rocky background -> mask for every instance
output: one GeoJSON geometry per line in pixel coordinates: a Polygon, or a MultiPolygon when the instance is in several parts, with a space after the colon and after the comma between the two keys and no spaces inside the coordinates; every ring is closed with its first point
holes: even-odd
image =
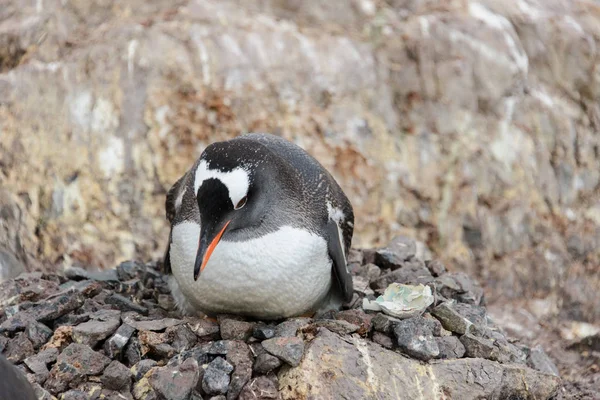
{"type": "Polygon", "coordinates": [[[545,344],[564,375],[600,386],[597,341],[571,352],[567,344],[600,333],[600,77],[598,55],[600,36],[600,4],[590,0],[451,0],[356,0],[347,2],[274,0],[222,1],[181,0],[0,0],[0,274],[9,277],[22,270],[57,270],[66,265],[109,268],[127,259],[153,260],[162,255],[167,233],[163,207],[166,190],[191,164],[206,144],[252,130],[275,132],[305,147],[332,171],[350,197],[356,210],[355,247],[384,245],[397,233],[416,238],[454,270],[466,272],[484,284],[490,315],[511,334],[545,344]]]}

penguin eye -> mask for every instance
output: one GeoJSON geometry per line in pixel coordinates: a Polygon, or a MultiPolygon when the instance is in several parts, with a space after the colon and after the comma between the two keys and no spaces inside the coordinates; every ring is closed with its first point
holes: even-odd
{"type": "Polygon", "coordinates": [[[240,209],[240,208],[244,207],[247,201],[247,196],[244,196],[237,204],[234,208],[236,210],[240,209]]]}

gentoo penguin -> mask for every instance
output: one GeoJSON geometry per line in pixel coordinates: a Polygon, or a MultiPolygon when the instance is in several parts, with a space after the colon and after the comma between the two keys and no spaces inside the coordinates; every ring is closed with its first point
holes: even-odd
{"type": "Polygon", "coordinates": [[[32,386],[23,374],[10,362],[4,356],[0,355],[0,400],[36,400],[37,397],[32,386]]]}
{"type": "Polygon", "coordinates": [[[169,283],[174,298],[181,311],[187,314],[234,314],[268,320],[319,313],[335,309],[351,299],[353,294],[352,278],[347,268],[346,256],[351,244],[354,220],[353,209],[347,197],[332,176],[320,163],[301,148],[282,138],[268,134],[251,133],[208,145],[190,170],[173,185],[166,197],[166,212],[171,228],[164,263],[165,272],[172,274],[169,283]]]}

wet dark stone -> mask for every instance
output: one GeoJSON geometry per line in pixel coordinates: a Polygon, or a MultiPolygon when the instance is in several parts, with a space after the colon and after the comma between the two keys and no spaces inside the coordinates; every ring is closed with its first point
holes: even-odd
{"type": "Polygon", "coordinates": [[[466,351],[464,346],[461,342],[458,337],[454,336],[435,337],[435,339],[439,349],[439,354],[437,358],[441,359],[462,358],[465,354],[466,351]]]}
{"type": "Polygon", "coordinates": [[[233,371],[234,367],[222,358],[217,357],[209,364],[204,374],[202,385],[203,391],[210,395],[221,394],[227,393],[230,381],[230,373],[233,371]]]}
{"type": "Polygon", "coordinates": [[[27,326],[25,332],[27,336],[33,345],[36,349],[40,347],[48,341],[53,335],[53,331],[45,325],[41,323],[37,322],[33,322],[27,326]]]}
{"type": "Polygon", "coordinates": [[[126,324],[122,324],[110,338],[106,340],[103,347],[106,355],[113,359],[119,358],[123,351],[123,350],[129,341],[135,330],[134,328],[126,324]]]}
{"type": "Polygon", "coordinates": [[[106,304],[110,304],[116,306],[119,310],[124,311],[133,311],[143,315],[148,315],[148,308],[135,303],[126,297],[119,294],[114,293],[107,297],[105,301],[106,304]]]}
{"type": "Polygon", "coordinates": [[[279,358],[283,361],[292,366],[298,366],[302,358],[304,351],[304,344],[303,340],[297,337],[278,337],[269,339],[262,342],[264,349],[271,354],[279,358]]]}
{"type": "Polygon", "coordinates": [[[131,381],[131,371],[124,365],[118,361],[114,360],[106,368],[103,373],[101,380],[105,387],[112,390],[126,391],[130,391],[131,381]]]}
{"type": "Polygon", "coordinates": [[[275,328],[273,325],[261,324],[256,324],[258,325],[254,326],[253,332],[253,336],[258,339],[261,340],[269,339],[275,336],[275,328]]]}
{"type": "Polygon", "coordinates": [[[375,255],[375,264],[383,268],[389,268],[393,270],[401,267],[405,261],[412,259],[416,254],[416,242],[412,239],[402,236],[398,236],[393,239],[386,247],[376,250],[375,255]]]}
{"type": "Polygon", "coordinates": [[[397,344],[400,350],[413,357],[425,361],[427,361],[439,355],[439,349],[433,335],[435,328],[435,324],[431,320],[421,317],[413,317],[413,318],[402,320],[394,325],[393,331],[397,341],[397,344]]]}
{"type": "Polygon", "coordinates": [[[132,337],[127,345],[125,349],[125,357],[128,366],[132,366],[138,363],[142,358],[141,347],[139,339],[136,337],[132,337]]]}

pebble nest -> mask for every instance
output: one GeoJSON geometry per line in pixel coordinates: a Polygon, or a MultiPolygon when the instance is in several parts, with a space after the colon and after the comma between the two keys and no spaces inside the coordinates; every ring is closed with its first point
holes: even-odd
{"type": "Polygon", "coordinates": [[[91,272],[81,268],[69,268],[64,274],[28,273],[0,284],[0,352],[26,374],[40,399],[213,399],[280,399],[277,374],[281,368],[293,368],[301,363],[305,348],[317,329],[326,329],[341,335],[357,335],[408,357],[423,360],[474,357],[505,363],[520,363],[542,372],[558,375],[556,368],[540,347],[531,348],[508,339],[487,316],[481,287],[463,273],[451,272],[438,260],[422,261],[414,241],[400,236],[382,249],[351,250],[348,261],[354,282],[354,298],[342,311],[329,313],[316,319],[296,318],[272,322],[250,320],[230,315],[221,315],[214,319],[183,316],[177,311],[167,285],[167,280],[156,263],[126,262],[109,271],[91,272]],[[422,315],[401,320],[379,312],[365,312],[362,308],[363,298],[374,299],[392,282],[430,285],[436,300],[422,315]]]}

